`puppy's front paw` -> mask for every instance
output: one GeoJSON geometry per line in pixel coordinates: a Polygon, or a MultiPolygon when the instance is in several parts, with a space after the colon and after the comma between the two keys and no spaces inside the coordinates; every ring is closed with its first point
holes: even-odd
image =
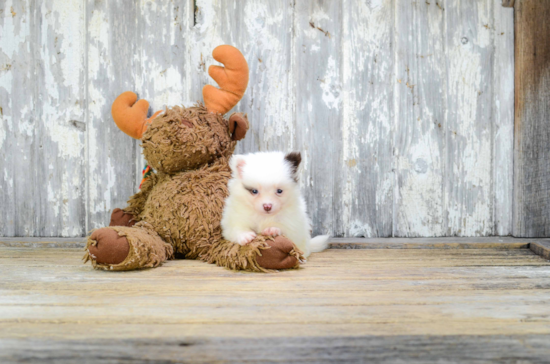
{"type": "Polygon", "coordinates": [[[262,231],[262,234],[268,236],[277,236],[282,235],[281,229],[276,227],[269,227],[271,228],[267,228],[262,231]]]}
{"type": "Polygon", "coordinates": [[[256,237],[256,233],[255,233],[251,231],[250,232],[246,232],[239,235],[237,239],[237,243],[241,245],[245,245],[251,242],[256,237]]]}

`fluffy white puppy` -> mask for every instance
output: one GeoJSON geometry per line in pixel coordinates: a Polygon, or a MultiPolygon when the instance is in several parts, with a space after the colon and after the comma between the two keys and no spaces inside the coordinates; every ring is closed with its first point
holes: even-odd
{"type": "Polygon", "coordinates": [[[262,152],[246,155],[234,155],[230,161],[232,176],[228,184],[229,194],[226,200],[221,224],[224,238],[230,241],[243,245],[248,244],[260,233],[271,236],[284,235],[293,242],[303,251],[306,258],[312,252],[319,252],[327,248],[328,242],[328,236],[318,236],[312,239],[310,234],[311,226],[306,209],[306,205],[299,188],[297,171],[301,161],[301,154],[296,152],[287,154],[280,152],[262,152]]]}

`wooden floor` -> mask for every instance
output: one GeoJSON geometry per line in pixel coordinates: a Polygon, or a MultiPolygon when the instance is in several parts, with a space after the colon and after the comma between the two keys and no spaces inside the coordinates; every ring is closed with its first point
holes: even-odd
{"type": "Polygon", "coordinates": [[[546,362],[550,361],[550,263],[526,249],[400,249],[330,250],[313,255],[303,269],[271,274],[258,274],[234,272],[196,261],[172,261],[157,269],[128,272],[95,271],[80,263],[81,249],[39,249],[0,247],[0,363],[87,363],[167,363],[180,362],[221,363],[278,362],[282,363],[379,362],[546,362]]]}

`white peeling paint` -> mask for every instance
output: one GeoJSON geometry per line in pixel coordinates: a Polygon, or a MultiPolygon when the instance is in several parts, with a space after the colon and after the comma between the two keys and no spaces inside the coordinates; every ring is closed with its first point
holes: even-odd
{"type": "MultiPolygon", "coordinates": [[[[106,14],[101,10],[95,9],[91,15],[91,19],[88,24],[88,35],[91,41],[88,45],[89,49],[88,54],[88,74],[99,74],[101,65],[105,63],[105,59],[100,56],[105,53],[102,52],[107,49],[109,42],[109,33],[108,20],[106,14]]],[[[102,67],[104,72],[109,72],[110,68],[106,67],[102,67]]],[[[112,77],[112,75],[108,73],[108,77],[112,77]]]]}
{"type": "Polygon", "coordinates": [[[263,140],[267,145],[284,135],[289,141],[294,139],[293,117],[294,119],[293,99],[289,84],[288,53],[288,44],[286,35],[273,32],[273,27],[282,28],[288,11],[285,7],[277,8],[275,12],[270,11],[268,4],[254,1],[246,2],[244,21],[251,43],[255,45],[248,52],[244,49],[246,58],[253,60],[252,64],[257,64],[257,68],[252,70],[255,83],[250,85],[248,92],[254,94],[254,103],[252,107],[251,118],[256,114],[256,109],[262,109],[259,116],[263,118],[264,132],[263,140]],[[262,94],[266,97],[257,97],[262,94]],[[265,92],[268,88],[269,92],[265,92]]]}
{"type": "MultiPolygon", "coordinates": [[[[24,43],[28,38],[30,34],[28,27],[18,26],[16,22],[15,16],[11,15],[9,10],[14,7],[14,0],[6,0],[3,7],[4,11],[2,15],[3,19],[3,26],[0,26],[0,46],[1,51],[7,58],[12,59],[14,56],[15,52],[19,50],[20,45],[24,43]]],[[[23,14],[19,14],[19,18],[24,15],[23,14]]]]}
{"type": "MultiPolygon", "coordinates": [[[[260,0],[228,1],[197,0],[197,25],[193,24],[191,4],[141,0],[135,3],[135,21],[125,12],[124,24],[111,25],[122,17],[117,2],[83,2],[79,0],[39,2],[19,11],[19,2],[6,0],[3,8],[15,7],[17,14],[3,13],[0,25],[0,151],[47,177],[42,186],[17,190],[35,212],[39,203],[46,205],[45,227],[21,226],[19,233],[35,234],[38,229],[60,236],[81,235],[79,208],[86,202],[89,228],[104,226],[110,210],[126,200],[133,192],[126,173],[128,164],[142,168],[140,156],[120,156],[119,144],[132,145],[123,133],[115,138],[104,131],[113,129],[109,110],[117,87],[133,87],[154,109],[202,100],[201,89],[205,83],[216,84],[207,74],[215,46],[227,43],[238,45],[249,62],[251,78],[247,95],[234,111],[247,111],[253,127],[239,147],[248,151],[278,149],[302,151],[301,184],[309,195],[310,209],[324,211],[313,225],[330,233],[331,225],[347,236],[374,236],[391,233],[411,236],[508,234],[511,214],[513,130],[513,76],[513,57],[505,51],[513,42],[513,17],[504,21],[501,7],[487,0],[466,7],[464,2],[445,2],[444,11],[433,2],[383,0],[331,2],[269,3],[260,0]],[[114,32],[126,32],[130,40],[123,50],[112,48],[114,32]],[[21,80],[30,80],[41,77],[26,86],[38,88],[28,92],[28,98],[17,97],[21,80]],[[35,55],[40,72],[34,70],[25,55],[35,55]],[[481,88],[493,83],[492,91],[479,95],[481,88]],[[122,81],[119,61],[127,65],[122,81]],[[37,157],[45,147],[46,163],[37,157]],[[239,13],[240,21],[233,20],[231,11],[239,13]],[[327,134],[341,132],[341,140],[327,134]],[[30,27],[35,15],[42,18],[30,27]],[[87,186],[82,186],[85,168],[87,186]]],[[[9,163],[2,168],[1,194],[12,194],[22,182],[13,178],[18,166],[9,163]]],[[[23,212],[14,206],[11,215],[23,212]]]]}
{"type": "Polygon", "coordinates": [[[407,202],[400,205],[400,209],[397,218],[397,223],[407,227],[408,234],[415,236],[432,236],[438,234],[442,234],[443,216],[433,212],[439,210],[443,200],[442,189],[444,181],[440,170],[433,168],[437,161],[432,158],[438,158],[437,142],[432,139],[432,133],[426,135],[411,146],[406,156],[397,156],[397,163],[398,169],[401,179],[401,184],[398,189],[399,200],[407,202]]]}
{"type": "Polygon", "coordinates": [[[4,126],[8,124],[8,116],[0,115],[0,151],[2,148],[3,144],[6,139],[7,133],[6,126],[4,126]]]}
{"type": "Polygon", "coordinates": [[[341,87],[338,83],[339,75],[339,71],[336,65],[335,59],[331,55],[328,59],[326,72],[323,79],[320,83],[320,87],[322,88],[323,92],[322,98],[326,106],[330,109],[338,109],[340,106],[340,101],[341,87]]]}

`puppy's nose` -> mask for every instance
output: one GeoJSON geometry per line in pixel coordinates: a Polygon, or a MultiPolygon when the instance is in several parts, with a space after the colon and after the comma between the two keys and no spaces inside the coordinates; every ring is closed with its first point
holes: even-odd
{"type": "Polygon", "coordinates": [[[266,212],[267,212],[271,211],[272,207],[272,204],[263,204],[263,207],[266,212]]]}

